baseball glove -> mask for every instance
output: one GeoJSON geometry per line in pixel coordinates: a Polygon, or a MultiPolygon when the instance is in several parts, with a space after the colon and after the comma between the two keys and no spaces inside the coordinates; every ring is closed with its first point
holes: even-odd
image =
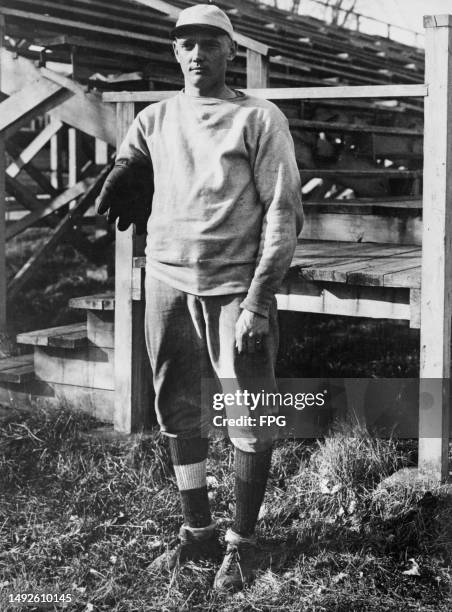
{"type": "Polygon", "coordinates": [[[108,223],[113,223],[118,219],[117,227],[121,231],[126,230],[131,224],[135,224],[137,234],[145,234],[147,221],[151,212],[152,200],[154,189],[152,164],[150,160],[134,160],[121,158],[116,160],[115,165],[107,177],[100,194],[96,201],[96,213],[101,214],[106,214],[108,223]]]}

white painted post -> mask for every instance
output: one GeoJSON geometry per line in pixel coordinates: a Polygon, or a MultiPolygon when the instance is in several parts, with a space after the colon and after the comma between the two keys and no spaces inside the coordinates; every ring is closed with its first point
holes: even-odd
{"type": "Polygon", "coordinates": [[[448,478],[448,456],[450,397],[449,390],[451,358],[452,254],[452,15],[424,16],[424,25],[426,29],[426,52],[425,81],[428,87],[428,95],[425,99],[423,227],[422,271],[421,292],[420,371],[419,440],[419,471],[431,480],[444,480],[448,478]]]}
{"type": "Polygon", "coordinates": [[[62,174],[63,174],[62,161],[62,130],[60,129],[57,133],[52,136],[50,140],[50,181],[53,187],[57,189],[62,189],[63,185],[62,174]]]}
{"type": "Polygon", "coordinates": [[[95,164],[103,166],[108,163],[108,143],[96,138],[95,141],[95,164]]]}
{"type": "MultiPolygon", "coordinates": [[[[123,232],[116,230],[115,280],[115,354],[114,358],[115,388],[114,429],[119,432],[130,433],[146,428],[151,420],[152,408],[151,403],[152,399],[152,386],[151,373],[144,340],[144,299],[137,301],[132,300],[133,280],[133,257],[141,253],[143,245],[134,235],[134,229],[130,228],[123,232]]],[[[118,149],[134,117],[134,102],[123,102],[117,104],[117,147],[118,149]]]]}
{"type": "Polygon", "coordinates": [[[247,88],[251,89],[254,88],[267,88],[269,84],[269,61],[267,57],[256,51],[247,48],[246,54],[247,60],[247,88]]]}
{"type": "MultiPolygon", "coordinates": [[[[4,135],[0,135],[0,333],[6,332],[6,304],[7,300],[6,289],[6,237],[5,233],[6,229],[6,196],[5,179],[6,169],[5,146],[5,139],[4,135]]],[[[2,55],[5,26],[4,16],[0,15],[0,92],[1,90],[2,55]]]]}

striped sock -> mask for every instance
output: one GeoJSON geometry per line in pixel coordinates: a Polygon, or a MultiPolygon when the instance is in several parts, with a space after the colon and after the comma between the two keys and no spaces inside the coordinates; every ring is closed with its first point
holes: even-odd
{"type": "Polygon", "coordinates": [[[169,438],[169,446],[180,496],[185,525],[194,528],[206,527],[211,524],[211,517],[206,482],[206,461],[208,449],[208,438],[169,438]]]}
{"type": "Polygon", "coordinates": [[[242,537],[248,538],[253,534],[262,502],[264,497],[271,461],[272,447],[262,452],[250,453],[244,452],[235,447],[235,485],[236,507],[234,523],[231,530],[242,537]]]}

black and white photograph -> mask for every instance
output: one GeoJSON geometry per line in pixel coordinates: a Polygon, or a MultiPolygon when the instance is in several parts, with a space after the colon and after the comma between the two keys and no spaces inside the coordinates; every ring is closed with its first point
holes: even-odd
{"type": "Polygon", "coordinates": [[[449,612],[452,608],[452,0],[0,0],[0,612],[449,612]]]}

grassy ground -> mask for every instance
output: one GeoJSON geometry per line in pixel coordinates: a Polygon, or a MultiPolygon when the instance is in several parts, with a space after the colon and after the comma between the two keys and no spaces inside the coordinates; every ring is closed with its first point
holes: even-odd
{"type": "MultiPolygon", "coordinates": [[[[165,444],[159,434],[124,442],[93,440],[82,435],[96,424],[85,415],[61,411],[55,413],[36,411],[28,415],[11,413],[0,432],[0,472],[3,485],[0,494],[0,562],[1,610],[18,609],[7,602],[11,593],[71,593],[74,602],[54,609],[118,611],[166,610],[316,610],[410,610],[438,611],[451,609],[452,501],[441,489],[425,490],[395,485],[390,489],[378,486],[381,479],[410,461],[409,445],[369,438],[363,431],[339,431],[322,442],[287,441],[276,448],[269,485],[258,528],[263,546],[275,552],[273,559],[265,559],[254,584],[242,593],[233,595],[214,594],[209,588],[216,568],[209,564],[188,566],[173,573],[152,574],[147,566],[175,534],[181,521],[175,483],[165,444]]],[[[222,532],[227,528],[233,508],[231,463],[233,450],[228,442],[219,438],[212,443],[208,469],[209,494],[222,532]]],[[[31,606],[23,609],[45,609],[31,606]]]]}
{"type": "MultiPolygon", "coordinates": [[[[236,595],[216,595],[209,589],[216,569],[212,565],[190,566],[171,574],[152,575],[147,566],[164,548],[182,522],[175,483],[165,443],[157,432],[149,438],[109,442],[85,437],[83,433],[99,425],[86,415],[70,413],[62,408],[58,413],[35,410],[29,414],[9,413],[0,432],[0,611],[21,609],[8,603],[9,593],[71,593],[73,600],[65,609],[85,611],[199,610],[322,611],[450,610],[452,606],[452,501],[441,488],[429,491],[396,485],[390,489],[378,485],[384,477],[416,460],[416,444],[370,439],[363,431],[340,431],[323,441],[287,441],[277,445],[268,489],[258,528],[262,544],[276,553],[261,566],[255,585],[236,595]]],[[[279,377],[367,376],[400,377],[418,376],[418,332],[394,323],[287,313],[281,317],[284,336],[278,364],[279,377]]],[[[67,308],[68,298],[106,290],[112,284],[70,247],[62,244],[53,252],[10,311],[12,325],[17,332],[76,321],[81,314],[67,308]]],[[[208,467],[209,493],[222,532],[228,526],[233,509],[232,447],[220,438],[212,443],[208,467]]],[[[48,232],[38,228],[9,245],[8,264],[12,274],[48,232]]]]}

